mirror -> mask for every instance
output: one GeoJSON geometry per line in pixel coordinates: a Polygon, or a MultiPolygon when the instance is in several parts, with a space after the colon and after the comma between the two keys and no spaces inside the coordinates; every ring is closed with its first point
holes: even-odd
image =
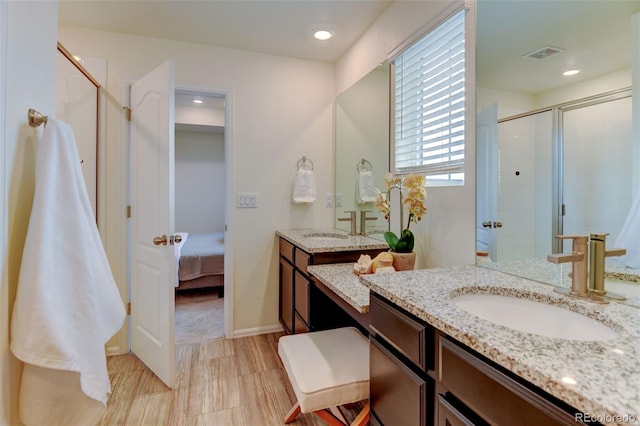
{"type": "Polygon", "coordinates": [[[373,201],[376,193],[374,188],[384,188],[384,175],[389,169],[389,64],[385,63],[379,66],[337,97],[336,102],[336,192],[335,196],[336,228],[350,232],[350,223],[339,219],[350,217],[349,211],[356,211],[357,232],[361,232],[361,213],[366,212],[367,218],[373,218],[366,221],[366,235],[373,238],[384,240],[382,233],[388,229],[388,224],[377,210],[373,201]]]}
{"type": "Polygon", "coordinates": [[[639,46],[633,47],[631,35],[632,15],[640,12],[640,3],[636,1],[577,0],[573,1],[527,1],[477,0],[477,137],[478,179],[477,234],[478,264],[503,265],[511,274],[526,275],[524,261],[535,260],[540,268],[553,268],[547,279],[534,272],[528,277],[557,284],[570,265],[554,266],[546,262],[546,254],[572,250],[567,242],[564,247],[553,235],[608,233],[607,247],[613,247],[640,186],[636,183],[638,166],[631,153],[638,149],[631,137],[632,107],[630,95],[632,54],[639,46]],[[581,72],[567,77],[561,73],[575,69],[581,72]]]}

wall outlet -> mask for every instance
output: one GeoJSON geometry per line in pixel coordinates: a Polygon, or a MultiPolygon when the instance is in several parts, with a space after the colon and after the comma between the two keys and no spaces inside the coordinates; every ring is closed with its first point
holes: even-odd
{"type": "Polygon", "coordinates": [[[237,208],[257,208],[257,193],[237,193],[237,208]]]}
{"type": "Polygon", "coordinates": [[[333,205],[333,194],[329,193],[327,193],[325,199],[325,206],[328,207],[332,207],[333,205]]]}

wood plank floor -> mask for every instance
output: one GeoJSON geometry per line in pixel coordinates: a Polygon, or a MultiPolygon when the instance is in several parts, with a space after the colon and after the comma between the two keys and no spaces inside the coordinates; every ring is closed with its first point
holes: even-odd
{"type": "MultiPolygon", "coordinates": [[[[272,426],[283,425],[283,418],[296,399],[277,353],[277,342],[282,333],[275,333],[235,339],[219,339],[198,343],[177,345],[177,386],[173,389],[168,388],[158,379],[132,354],[108,357],[108,369],[112,386],[112,394],[107,405],[107,411],[100,425],[169,425],[272,426]]],[[[290,425],[323,425],[324,423],[313,415],[302,414],[290,425]]],[[[345,415],[350,422],[361,408],[360,402],[345,411],[345,415]]]]}

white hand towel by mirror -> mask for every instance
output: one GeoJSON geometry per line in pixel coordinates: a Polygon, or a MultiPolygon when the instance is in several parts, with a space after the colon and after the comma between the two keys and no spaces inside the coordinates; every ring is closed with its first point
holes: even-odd
{"type": "Polygon", "coordinates": [[[295,203],[305,203],[309,204],[315,202],[316,198],[316,193],[314,176],[313,171],[304,169],[298,169],[294,177],[292,196],[292,201],[295,203]]]}
{"type": "Polygon", "coordinates": [[[363,204],[368,203],[375,202],[377,195],[377,190],[375,186],[373,171],[369,170],[361,170],[356,172],[356,199],[358,204],[363,204]]]}
{"type": "Polygon", "coordinates": [[[640,268],[640,249],[639,245],[640,237],[640,193],[638,193],[629,211],[628,215],[616,240],[614,246],[616,248],[623,248],[627,250],[627,254],[619,258],[619,261],[626,266],[633,268],[640,268]]]}
{"type": "Polygon", "coordinates": [[[11,350],[17,358],[25,363],[21,380],[19,400],[19,417],[27,425],[83,425],[96,424],[105,412],[107,399],[111,389],[106,365],[105,344],[121,327],[126,317],[125,310],[108,263],[97,228],[80,167],[80,161],[71,128],[63,123],[49,118],[40,140],[36,163],[36,181],[33,205],[27,232],[11,326],[11,350]]]}

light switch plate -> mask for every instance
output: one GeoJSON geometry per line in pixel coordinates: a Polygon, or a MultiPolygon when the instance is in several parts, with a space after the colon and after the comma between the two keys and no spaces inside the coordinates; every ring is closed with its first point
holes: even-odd
{"type": "Polygon", "coordinates": [[[335,196],[335,206],[337,207],[341,207],[342,205],[342,194],[340,193],[336,193],[335,196]]]}
{"type": "Polygon", "coordinates": [[[257,201],[257,193],[237,193],[237,208],[258,208],[257,201]]]}
{"type": "Polygon", "coordinates": [[[326,199],[325,206],[328,207],[332,207],[333,205],[333,194],[329,193],[327,193],[325,199],[326,199]]]}

